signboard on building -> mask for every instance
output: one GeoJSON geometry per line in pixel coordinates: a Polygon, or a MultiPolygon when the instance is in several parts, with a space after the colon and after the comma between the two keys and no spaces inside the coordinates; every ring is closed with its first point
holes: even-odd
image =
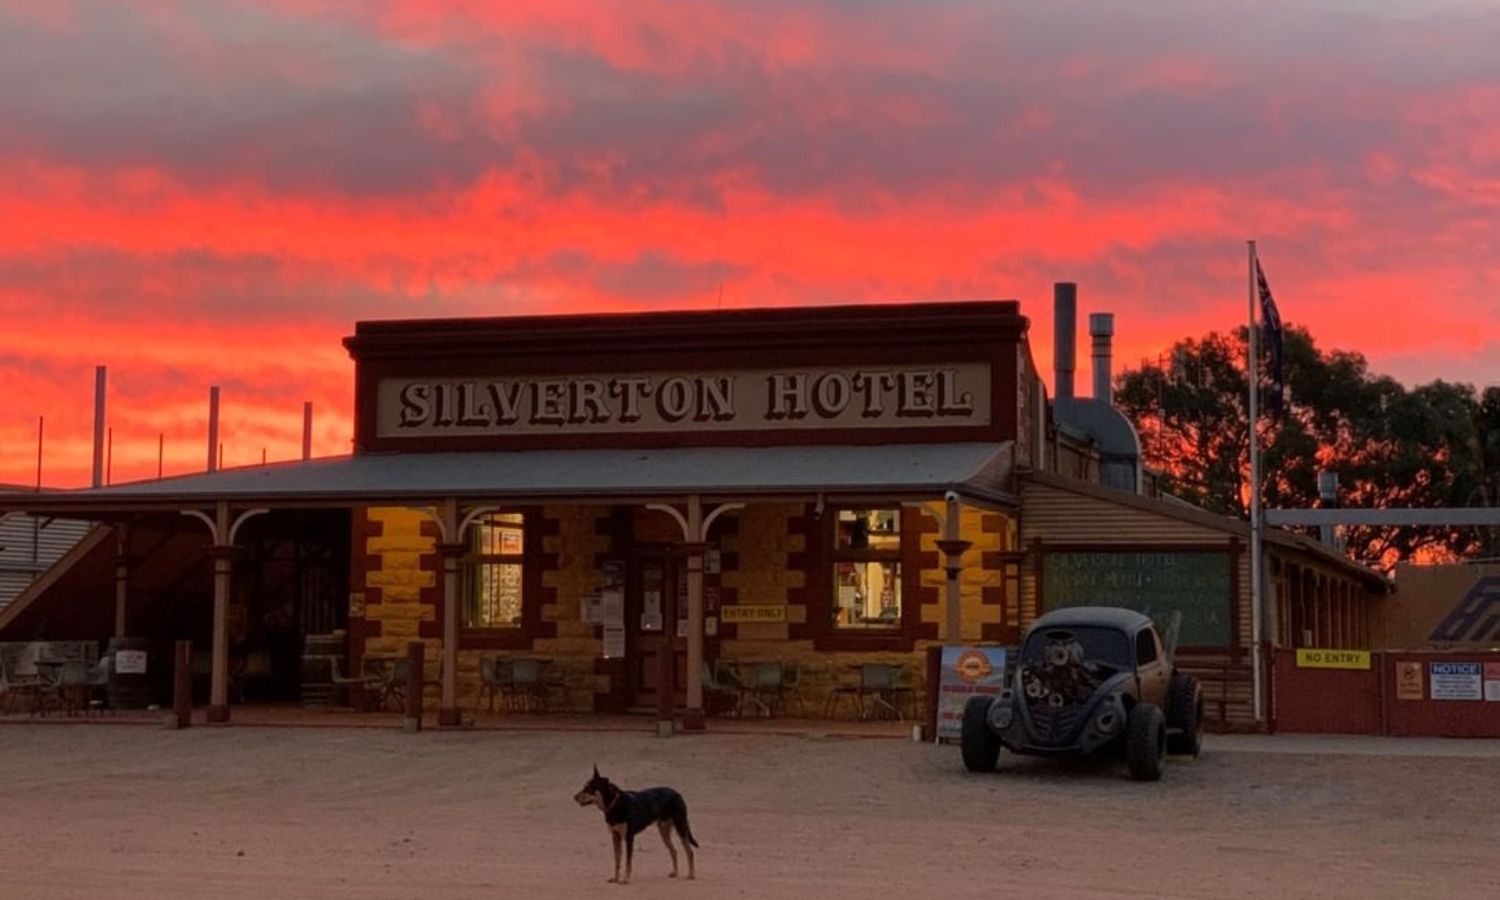
{"type": "Polygon", "coordinates": [[[1396,663],[1396,691],[1398,700],[1423,700],[1425,697],[1423,667],[1422,663],[1414,661],[1404,661],[1396,663]]]}
{"type": "Polygon", "coordinates": [[[781,623],[787,621],[787,607],[781,604],[748,604],[723,607],[720,611],[722,621],[726,624],[757,623],[781,623]]]}
{"type": "Polygon", "coordinates": [[[1173,612],[1182,612],[1179,647],[1228,647],[1232,644],[1231,615],[1231,566],[1228,552],[1218,551],[1045,551],[1041,584],[1044,611],[1076,606],[1113,606],[1135,610],[1152,618],[1160,629],[1166,629],[1173,612]]]}
{"type": "Polygon", "coordinates": [[[1432,700],[1483,700],[1483,693],[1481,664],[1477,662],[1430,662],[1429,666],[1430,696],[1432,700]]]}
{"type": "Polygon", "coordinates": [[[937,716],[936,739],[940,742],[960,739],[963,712],[968,700],[977,695],[998,695],[1004,688],[1007,653],[1006,648],[946,646],[942,649],[937,716]]]}
{"type": "Polygon", "coordinates": [[[388,378],[378,382],[376,436],[384,438],[598,433],[605,434],[754,430],[916,428],[990,425],[991,375],[989,363],[969,362],[948,365],[664,372],[483,378],[388,378]]]}
{"type": "Polygon", "coordinates": [[[1297,652],[1297,667],[1302,668],[1322,668],[1368,670],[1371,666],[1371,657],[1369,651],[1359,650],[1338,650],[1299,648],[1297,652]]]}

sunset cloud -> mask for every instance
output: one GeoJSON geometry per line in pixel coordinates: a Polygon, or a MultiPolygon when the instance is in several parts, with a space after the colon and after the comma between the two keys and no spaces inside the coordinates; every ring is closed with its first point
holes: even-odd
{"type": "Polygon", "coordinates": [[[0,384],[13,399],[0,419],[0,483],[34,479],[36,417],[47,416],[49,482],[78,484],[87,474],[93,365],[110,364],[117,457],[125,477],[155,476],[158,434],[170,444],[166,469],[202,466],[207,385],[225,385],[226,461],[295,456],[304,398],[319,407],[318,453],[348,451],[352,368],[338,343],[357,319],[995,297],[1021,299],[1040,367],[1050,369],[1050,282],[1078,280],[1083,309],[1117,312],[1121,363],[1155,357],[1177,337],[1240,325],[1244,315],[1244,239],[1256,237],[1286,319],[1310,327],[1322,346],[1364,351],[1375,369],[1413,383],[1438,378],[1500,384],[1500,104],[1500,12],[1491,4],[1322,0],[1243,5],[1175,0],[1139,8],[1112,3],[876,0],[759,3],[580,0],[493,3],[428,0],[32,4],[0,0],[0,384]]]}

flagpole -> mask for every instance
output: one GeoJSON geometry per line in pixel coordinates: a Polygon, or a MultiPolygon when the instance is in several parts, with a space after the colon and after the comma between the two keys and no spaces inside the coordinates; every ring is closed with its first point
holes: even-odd
{"type": "Polygon", "coordinates": [[[1261,656],[1262,588],[1261,481],[1258,430],[1259,407],[1258,396],[1258,354],[1259,346],[1256,311],[1257,291],[1257,257],[1255,240],[1248,243],[1248,304],[1247,361],[1250,480],[1250,505],[1251,627],[1252,703],[1254,720],[1258,725],[1262,719],[1262,663],[1261,656]]]}

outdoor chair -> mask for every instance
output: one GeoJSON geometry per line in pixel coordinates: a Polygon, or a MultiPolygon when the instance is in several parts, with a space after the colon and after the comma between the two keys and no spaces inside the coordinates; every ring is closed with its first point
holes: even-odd
{"type": "Polygon", "coordinates": [[[53,665],[38,665],[36,685],[31,695],[32,701],[30,714],[46,716],[53,710],[65,710],[63,688],[62,667],[53,665]]]}
{"type": "Polygon", "coordinates": [[[541,695],[544,711],[551,712],[553,701],[558,701],[562,707],[566,707],[566,677],[562,669],[552,663],[543,664],[541,682],[543,690],[541,695]]]}
{"type": "Polygon", "coordinates": [[[81,713],[88,715],[90,698],[90,671],[98,668],[80,660],[64,662],[60,669],[59,676],[58,693],[60,705],[64,712],[70,716],[81,713]]]}
{"type": "Polygon", "coordinates": [[[405,687],[408,679],[407,675],[410,670],[409,661],[403,657],[365,658],[364,663],[364,670],[374,681],[378,689],[374,707],[379,710],[393,705],[397,711],[404,709],[405,687]]]}
{"type": "Polygon", "coordinates": [[[272,675],[270,654],[258,651],[250,653],[240,662],[232,679],[232,688],[238,697],[238,702],[242,704],[246,702],[246,687],[250,684],[264,686],[270,682],[272,675]]]}
{"type": "Polygon", "coordinates": [[[519,658],[511,661],[514,692],[526,712],[545,711],[549,708],[549,694],[557,683],[555,678],[544,677],[544,663],[539,659],[519,658]]]}
{"type": "Polygon", "coordinates": [[[784,670],[780,662],[756,663],[753,668],[753,676],[749,689],[756,704],[763,708],[768,719],[772,714],[772,703],[784,701],[785,693],[783,678],[784,670]]]}
{"type": "Polygon", "coordinates": [[[702,681],[705,698],[710,711],[716,710],[727,711],[738,715],[740,707],[741,684],[731,668],[718,664],[711,665],[705,660],[702,669],[702,681]]]}
{"type": "Polygon", "coordinates": [[[35,695],[39,687],[40,680],[37,675],[25,676],[17,675],[4,654],[0,654],[0,712],[10,713],[17,711],[18,705],[23,703],[29,711],[35,709],[35,695]]]}
{"type": "Polygon", "coordinates": [[[113,663],[113,657],[107,653],[94,665],[86,667],[81,687],[81,698],[87,715],[97,710],[101,712],[108,710],[112,715],[114,711],[108,702],[108,689],[113,663]]]}
{"type": "Polygon", "coordinates": [[[354,690],[354,694],[350,698],[350,705],[362,708],[370,707],[369,695],[364,692],[370,691],[380,685],[383,680],[380,676],[368,673],[355,676],[346,676],[339,670],[337,658],[329,657],[327,661],[330,671],[330,680],[336,687],[351,686],[354,690]]]}
{"type": "Polygon", "coordinates": [[[496,694],[500,697],[502,706],[507,709],[513,709],[515,700],[515,683],[513,667],[510,661],[499,657],[484,657],[479,660],[479,671],[481,683],[481,700],[487,698],[489,711],[494,712],[496,694]]]}
{"type": "Polygon", "coordinates": [[[801,666],[799,662],[791,660],[781,662],[782,673],[781,682],[777,694],[777,698],[785,715],[790,715],[788,700],[795,700],[799,716],[806,716],[806,706],[799,691],[801,680],[801,666]]]}
{"type": "Polygon", "coordinates": [[[912,669],[906,666],[900,666],[895,669],[891,686],[888,691],[892,705],[897,709],[898,719],[903,709],[913,718],[918,716],[916,681],[915,674],[912,669]]]}
{"type": "Polygon", "coordinates": [[[842,681],[833,688],[825,705],[825,715],[832,717],[842,699],[848,698],[854,701],[858,718],[863,719],[874,712],[876,707],[883,707],[894,713],[898,719],[902,718],[901,713],[888,699],[895,685],[895,672],[900,667],[881,663],[866,663],[855,666],[853,678],[842,681]]]}

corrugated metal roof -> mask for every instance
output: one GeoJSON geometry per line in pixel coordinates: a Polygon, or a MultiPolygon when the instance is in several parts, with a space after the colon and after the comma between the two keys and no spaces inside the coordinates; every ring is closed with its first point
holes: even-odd
{"type": "Polygon", "coordinates": [[[443,497],[556,498],[670,496],[697,493],[716,495],[779,495],[803,493],[928,493],[955,490],[973,497],[1007,501],[1013,444],[1006,442],[862,446],[824,445],[751,448],[688,448],[369,454],[247,468],[94,489],[0,495],[0,509],[115,508],[222,500],[276,503],[439,499],[443,497]]]}

